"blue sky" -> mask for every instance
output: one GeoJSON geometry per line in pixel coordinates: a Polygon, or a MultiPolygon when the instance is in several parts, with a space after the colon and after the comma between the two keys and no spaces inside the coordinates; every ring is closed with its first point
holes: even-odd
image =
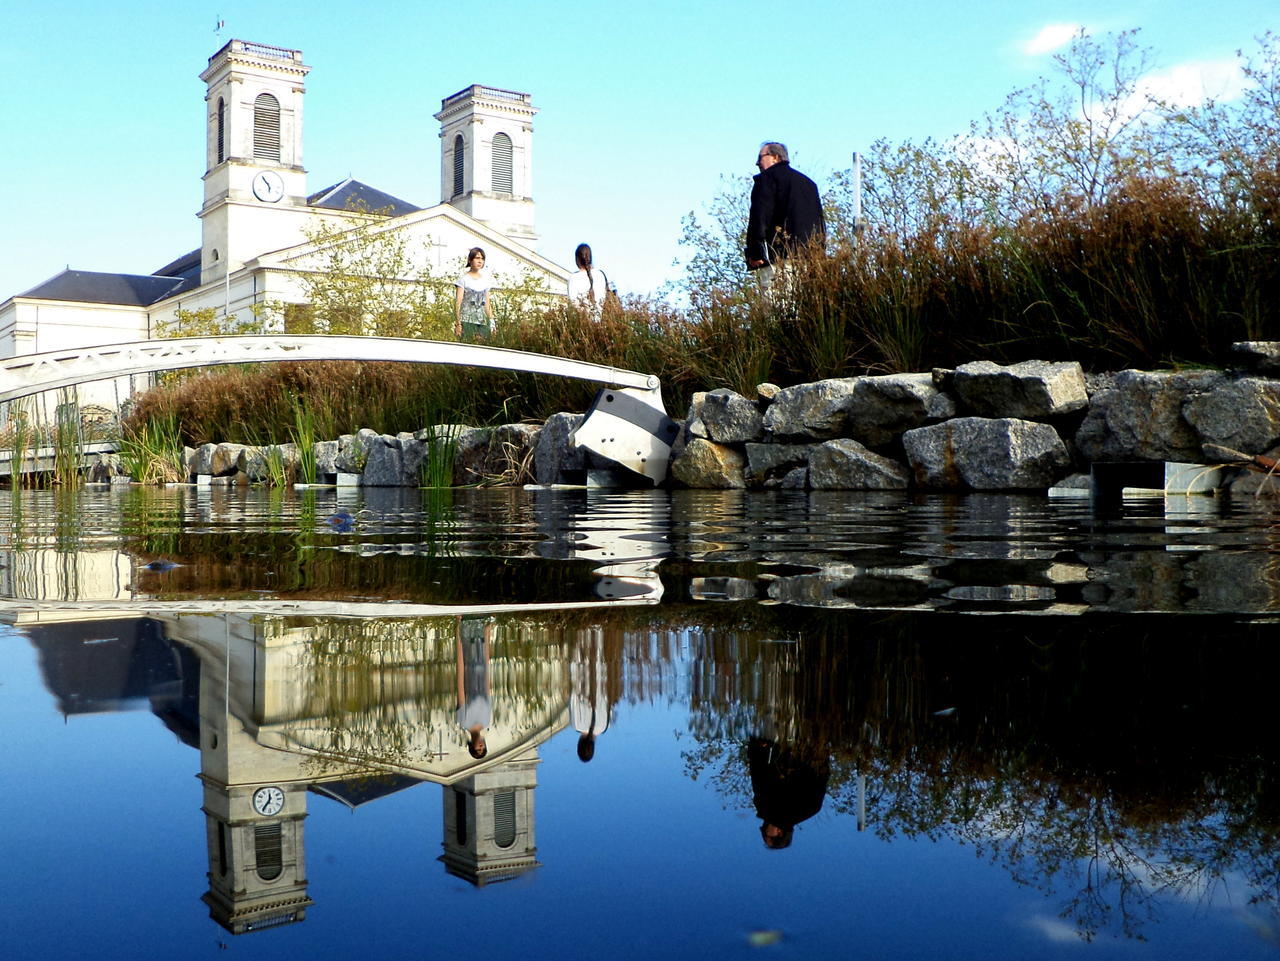
{"type": "Polygon", "coordinates": [[[506,0],[480,4],[384,1],[365,5],[329,2],[20,2],[8,4],[0,39],[0,171],[10,188],[0,218],[5,254],[0,260],[0,302],[69,266],[79,269],[146,273],[198,246],[204,152],[204,90],[198,76],[211,54],[232,37],[302,50],[308,66],[304,156],[311,191],[351,176],[424,207],[439,202],[438,112],[441,99],[474,82],[529,92],[535,105],[534,187],[541,252],[563,265],[584,240],[623,291],[648,292],[676,273],[681,216],[712,199],[726,176],[749,176],[761,140],[785,141],[797,167],[820,181],[875,139],[947,138],[1001,103],[1006,94],[1048,72],[1054,46],[1077,24],[1098,33],[1137,27],[1165,79],[1207,76],[1220,94],[1234,53],[1268,29],[1280,31],[1280,6],[1272,0],[1113,0],[1109,2],[986,2],[802,0],[567,4],[506,0]]]}

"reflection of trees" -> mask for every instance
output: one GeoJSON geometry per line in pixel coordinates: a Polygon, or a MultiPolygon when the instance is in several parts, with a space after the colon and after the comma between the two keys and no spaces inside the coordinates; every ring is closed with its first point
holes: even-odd
{"type": "Polygon", "coordinates": [[[1243,876],[1256,903],[1280,909],[1280,788],[1267,685],[1277,660],[1259,626],[1233,624],[1225,619],[963,618],[934,615],[851,618],[812,616],[790,628],[707,629],[692,670],[691,729],[697,745],[684,754],[689,775],[707,777],[735,804],[746,807],[750,796],[740,744],[763,712],[777,714],[808,740],[831,744],[833,808],[849,814],[858,806],[856,774],[865,775],[867,819],[881,838],[955,838],[1007,869],[1016,880],[1065,895],[1062,909],[1086,939],[1107,928],[1138,937],[1161,895],[1204,899],[1226,876],[1243,876]]]}
{"type": "MultiPolygon", "coordinates": [[[[456,724],[457,692],[456,619],[452,616],[376,620],[306,619],[308,637],[299,689],[302,700],[292,713],[310,721],[311,742],[306,746],[323,758],[338,759],[366,770],[383,771],[411,768],[432,757],[465,750],[466,737],[456,724]]],[[[562,637],[534,626],[513,621],[496,625],[490,669],[493,686],[493,725],[514,741],[530,734],[564,705],[565,656],[562,637]]]]}

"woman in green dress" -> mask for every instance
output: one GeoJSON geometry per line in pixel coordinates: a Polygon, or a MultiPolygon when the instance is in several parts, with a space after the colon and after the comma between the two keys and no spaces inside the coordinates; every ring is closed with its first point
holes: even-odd
{"type": "Polygon", "coordinates": [[[467,269],[461,273],[456,283],[455,324],[455,336],[466,341],[488,340],[494,329],[494,320],[489,297],[492,281],[485,267],[485,252],[480,247],[472,247],[467,256],[467,269]]]}

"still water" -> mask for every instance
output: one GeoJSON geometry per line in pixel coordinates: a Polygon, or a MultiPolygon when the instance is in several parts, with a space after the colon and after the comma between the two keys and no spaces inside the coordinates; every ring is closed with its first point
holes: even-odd
{"type": "Polygon", "coordinates": [[[0,683],[6,869],[0,877],[0,916],[10,957],[425,958],[481,953],[494,958],[1268,958],[1280,955],[1280,758],[1274,710],[1280,589],[1280,505],[1266,499],[1132,498],[1110,505],[1022,496],[914,497],[899,494],[304,491],[122,489],[0,495],[0,683]]]}

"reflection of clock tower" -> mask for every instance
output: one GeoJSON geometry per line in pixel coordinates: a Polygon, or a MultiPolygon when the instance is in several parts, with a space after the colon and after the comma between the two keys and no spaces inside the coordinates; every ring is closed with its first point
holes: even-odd
{"type": "Polygon", "coordinates": [[[266,785],[225,787],[205,777],[205,807],[209,854],[209,890],[203,897],[213,919],[235,935],[304,920],[306,908],[314,903],[307,895],[303,846],[303,822],[306,816],[306,785],[266,785]]]}
{"type": "Polygon", "coordinates": [[[443,788],[444,853],[440,858],[448,872],[478,886],[514,878],[538,866],[534,826],[534,794],[538,756],[534,747],[521,756],[480,772],[465,780],[443,788]]]}
{"type": "Polygon", "coordinates": [[[211,57],[201,77],[206,83],[207,156],[204,183],[201,284],[221,280],[262,253],[299,243],[299,218],[305,210],[306,173],[302,165],[302,133],[304,80],[310,68],[303,64],[301,52],[233,39],[211,57]]]}

